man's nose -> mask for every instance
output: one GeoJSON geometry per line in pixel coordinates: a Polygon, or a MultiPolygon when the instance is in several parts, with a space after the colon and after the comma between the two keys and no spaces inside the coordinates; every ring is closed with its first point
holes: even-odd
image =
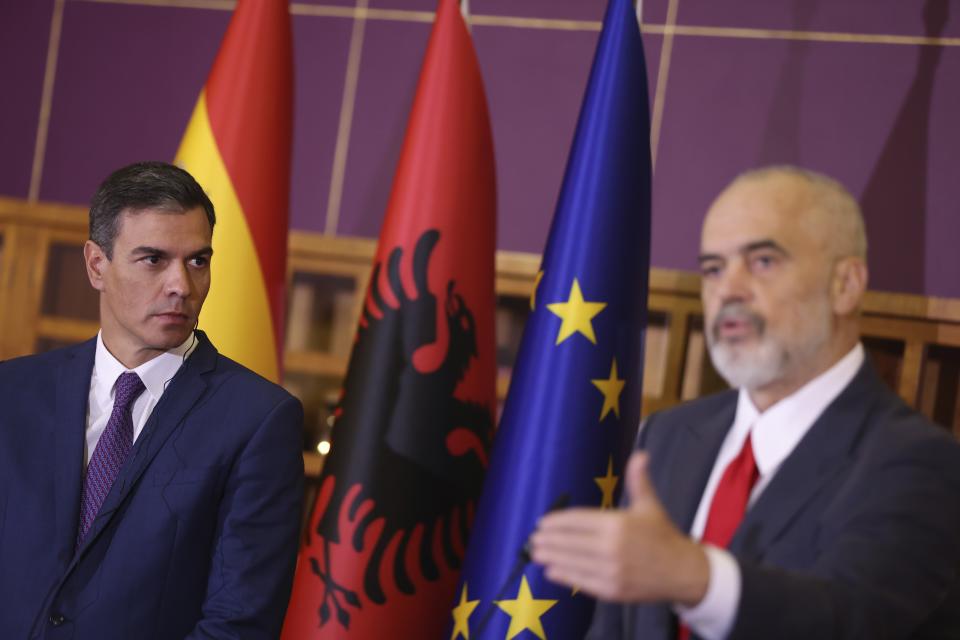
{"type": "Polygon", "coordinates": [[[183,298],[189,297],[192,289],[192,284],[187,269],[186,265],[179,263],[173,263],[168,271],[165,285],[167,294],[183,298]]]}
{"type": "Polygon", "coordinates": [[[739,259],[730,261],[722,273],[718,285],[718,294],[722,303],[748,301],[751,294],[750,282],[751,275],[744,260],[739,259]]]}

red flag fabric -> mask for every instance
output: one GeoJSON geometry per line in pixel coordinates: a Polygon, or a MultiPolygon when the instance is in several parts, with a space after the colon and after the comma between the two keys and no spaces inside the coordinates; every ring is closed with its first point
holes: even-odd
{"type": "Polygon", "coordinates": [[[486,467],[495,409],[494,315],[495,177],[491,129],[479,68],[470,37],[455,0],[440,0],[390,197],[332,437],[332,448],[321,475],[319,491],[300,556],[283,638],[439,638],[447,624],[469,527],[486,467]]]}

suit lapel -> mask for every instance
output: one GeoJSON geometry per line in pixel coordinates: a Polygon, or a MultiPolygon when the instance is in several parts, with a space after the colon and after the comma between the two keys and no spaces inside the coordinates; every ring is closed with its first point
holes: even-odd
{"type": "Polygon", "coordinates": [[[55,405],[54,440],[54,485],[56,552],[62,565],[66,565],[73,555],[76,543],[83,476],[83,467],[86,417],[96,344],[96,338],[75,347],[67,352],[66,359],[58,368],[55,405]]]}
{"type": "Polygon", "coordinates": [[[881,383],[870,366],[866,362],[848,386],[826,409],[783,463],[754,505],[748,510],[729,547],[732,552],[756,561],[810,501],[834,478],[848,466],[854,444],[863,428],[869,407],[882,393],[881,383]]]}
{"type": "MultiPolygon", "coordinates": [[[[689,532],[719,449],[734,420],[737,403],[737,394],[734,390],[708,407],[702,416],[692,416],[687,423],[665,424],[658,427],[668,431],[662,444],[649,443],[653,452],[651,459],[651,475],[661,501],[673,521],[682,531],[689,532]]],[[[624,638],[668,639],[676,637],[676,616],[667,604],[658,603],[623,607],[621,624],[624,638]]],[[[647,445],[641,433],[641,448],[647,445]]]]}
{"type": "Polygon", "coordinates": [[[731,392],[729,402],[725,402],[720,410],[696,422],[677,426],[679,432],[674,447],[673,453],[660,469],[662,481],[658,483],[662,501],[673,520],[685,532],[689,532],[717,454],[735,416],[737,397],[736,392],[731,392]]]}
{"type": "Polygon", "coordinates": [[[205,392],[208,384],[204,376],[215,367],[217,352],[201,331],[197,331],[199,343],[195,351],[187,360],[174,378],[156,406],[131,451],[130,456],[118,475],[86,537],[81,552],[91,545],[110,522],[116,511],[130,494],[145,470],[175,429],[205,392]]]}

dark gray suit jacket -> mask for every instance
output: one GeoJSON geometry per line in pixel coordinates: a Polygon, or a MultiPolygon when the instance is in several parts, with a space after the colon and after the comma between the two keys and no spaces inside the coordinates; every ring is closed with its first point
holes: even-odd
{"type": "MultiPolygon", "coordinates": [[[[949,433],[911,410],[886,388],[870,365],[865,363],[854,379],[816,421],[745,516],[730,546],[742,572],[742,593],[730,639],[811,639],[960,638],[960,446],[949,433]]],[[[651,479],[672,520],[684,531],[689,530],[719,448],[734,419],[738,394],[730,390],[650,417],[640,435],[639,447],[651,452],[651,479]]],[[[677,622],[668,603],[628,606],[600,602],[587,637],[593,639],[674,640],[677,622]]]]}

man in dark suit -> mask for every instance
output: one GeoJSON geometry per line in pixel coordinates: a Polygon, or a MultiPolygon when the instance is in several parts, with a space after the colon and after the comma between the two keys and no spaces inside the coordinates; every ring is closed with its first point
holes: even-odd
{"type": "Polygon", "coordinates": [[[713,203],[704,222],[700,256],[705,325],[712,361],[734,389],[651,416],[641,428],[638,449],[627,464],[625,507],[617,512],[574,509],[545,516],[533,538],[533,556],[550,578],[601,598],[588,637],[662,640],[695,637],[710,639],[960,638],[960,446],[946,431],[927,422],[888,391],[867,362],[859,338],[859,312],[867,281],[865,232],[857,204],[844,188],[827,177],[787,166],[752,171],[735,180],[713,203]]]}
{"type": "Polygon", "coordinates": [[[297,549],[303,486],[301,446],[302,408],[296,398],[220,354],[195,324],[209,287],[214,209],[201,187],[185,171],[164,163],[138,163],[115,172],[100,186],[90,208],[90,239],[83,248],[89,281],[100,293],[100,331],[97,337],[77,346],[0,363],[0,638],[130,639],[135,638],[276,638],[279,634],[291,586],[297,549]]]}

